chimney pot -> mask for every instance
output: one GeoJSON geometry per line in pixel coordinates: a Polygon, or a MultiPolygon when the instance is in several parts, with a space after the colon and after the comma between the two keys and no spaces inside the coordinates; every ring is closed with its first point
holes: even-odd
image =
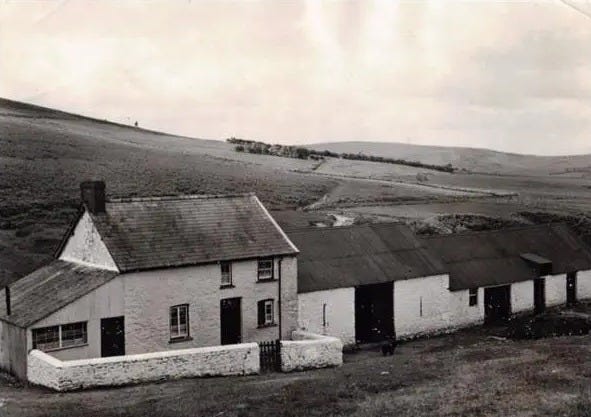
{"type": "Polygon", "coordinates": [[[88,209],[92,214],[98,214],[105,213],[106,209],[105,204],[105,183],[102,181],[85,181],[80,184],[81,192],[81,197],[82,201],[88,209]]]}

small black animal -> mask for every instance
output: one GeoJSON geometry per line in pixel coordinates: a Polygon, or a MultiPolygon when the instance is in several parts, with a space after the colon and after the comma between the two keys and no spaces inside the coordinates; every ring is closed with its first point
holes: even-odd
{"type": "Polygon", "coordinates": [[[392,355],[393,355],[397,345],[396,337],[394,336],[382,344],[381,349],[383,356],[392,355]]]}

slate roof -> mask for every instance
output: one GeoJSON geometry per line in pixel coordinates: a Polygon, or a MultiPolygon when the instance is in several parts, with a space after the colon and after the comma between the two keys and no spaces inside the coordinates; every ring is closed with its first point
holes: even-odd
{"type": "Polygon", "coordinates": [[[445,269],[441,261],[415,237],[411,230],[401,224],[379,224],[344,227],[299,229],[289,232],[289,237],[301,251],[298,257],[298,292],[302,293],[386,282],[445,273],[445,269]]]}
{"type": "Polygon", "coordinates": [[[167,267],[185,266],[218,261],[243,259],[275,255],[297,254],[297,250],[253,194],[228,196],[192,196],[111,200],[106,203],[106,214],[91,214],[94,223],[114,261],[121,272],[167,267]]]}
{"type": "Polygon", "coordinates": [[[4,289],[0,290],[0,319],[12,323],[20,327],[27,327],[44,318],[116,277],[118,272],[93,268],[60,260],[56,260],[47,265],[22,278],[10,285],[11,315],[7,316],[4,289]]]}
{"type": "Polygon", "coordinates": [[[490,231],[465,233],[430,237],[421,239],[431,250],[442,258],[450,274],[450,289],[455,290],[498,285],[528,280],[537,277],[537,272],[533,264],[520,256],[528,253],[552,261],[552,275],[591,269],[591,251],[565,224],[547,224],[490,231]]]}

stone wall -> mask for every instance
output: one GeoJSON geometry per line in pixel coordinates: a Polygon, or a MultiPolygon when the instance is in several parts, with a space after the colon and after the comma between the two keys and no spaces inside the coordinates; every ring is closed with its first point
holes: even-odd
{"type": "Polygon", "coordinates": [[[591,269],[586,271],[579,271],[577,274],[577,298],[581,300],[587,300],[591,299],[591,269]]]}
{"type": "Polygon", "coordinates": [[[259,373],[259,349],[256,343],[241,344],[189,349],[105,358],[101,358],[67,361],[62,361],[38,350],[32,350],[28,357],[27,376],[30,383],[47,387],[59,391],[65,391],[92,387],[124,385],[173,378],[232,375],[244,375],[259,373]]]}
{"type": "Polygon", "coordinates": [[[292,341],[281,341],[281,371],[286,372],[300,370],[329,367],[341,365],[343,361],[342,349],[343,345],[340,339],[333,337],[329,337],[301,331],[294,331],[292,334],[292,341]]]}
{"type": "Polygon", "coordinates": [[[566,274],[561,274],[557,275],[550,275],[544,277],[545,281],[545,294],[546,306],[550,307],[555,306],[566,304],[566,274]]]}

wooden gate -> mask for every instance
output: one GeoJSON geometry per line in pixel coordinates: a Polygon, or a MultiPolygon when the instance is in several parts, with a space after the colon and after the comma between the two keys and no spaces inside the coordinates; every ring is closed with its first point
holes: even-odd
{"type": "Polygon", "coordinates": [[[280,371],[281,369],[281,365],[280,346],[281,348],[280,340],[273,341],[269,341],[259,342],[260,354],[260,368],[261,372],[280,371]]]}

